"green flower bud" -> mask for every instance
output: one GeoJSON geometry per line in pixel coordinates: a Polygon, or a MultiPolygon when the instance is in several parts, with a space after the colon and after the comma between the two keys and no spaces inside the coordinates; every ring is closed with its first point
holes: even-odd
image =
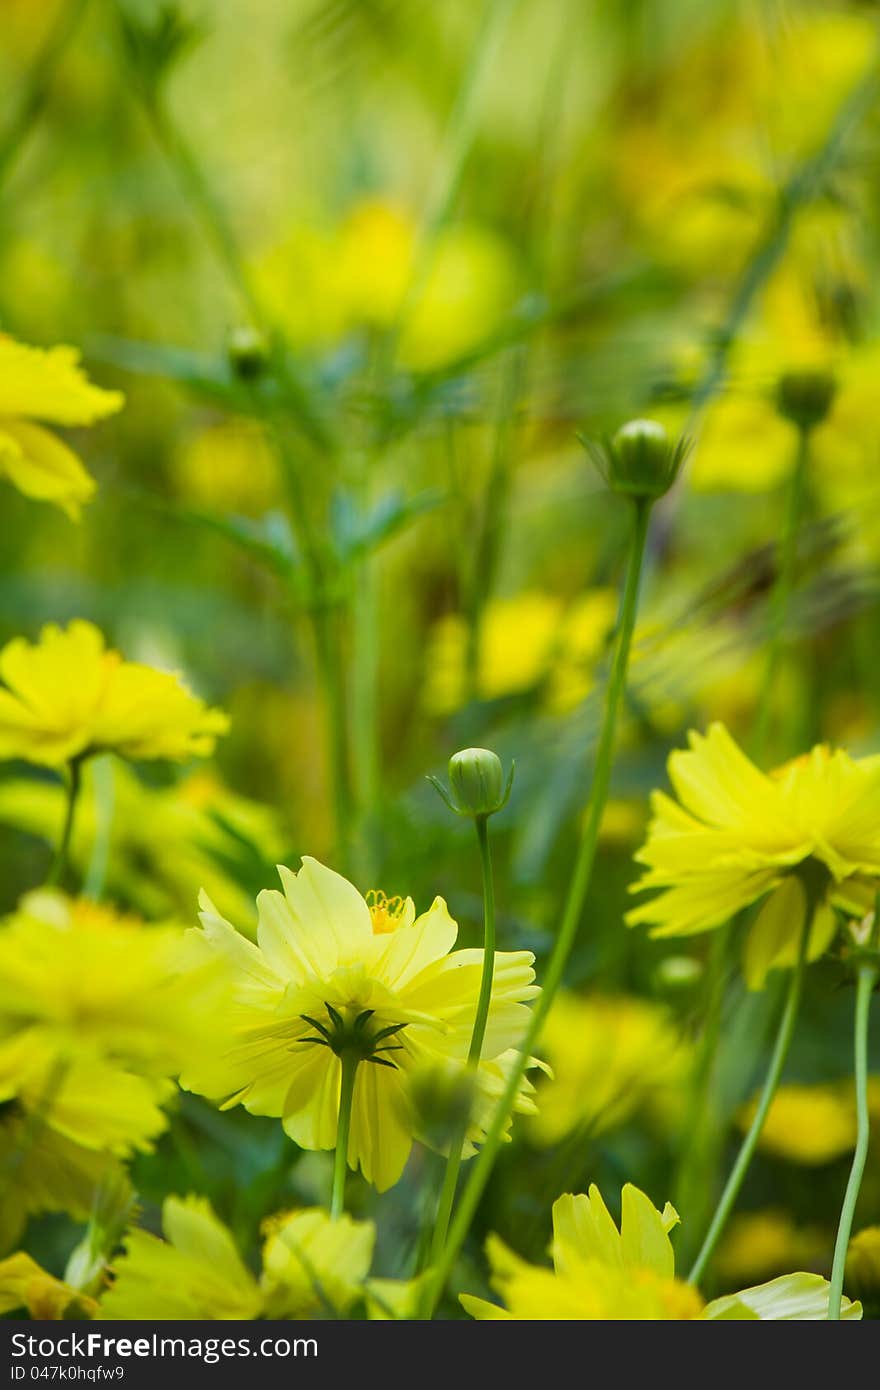
{"type": "Polygon", "coordinates": [[[658,989],[668,992],[684,992],[693,988],[700,983],[704,972],[701,962],[690,956],[677,955],[667,957],[659,962],[654,973],[655,982],[658,989]]]}
{"type": "Polygon", "coordinates": [[[233,371],[241,380],[252,381],[258,378],[264,371],[268,358],[267,346],[263,337],[259,332],[247,326],[239,326],[229,334],[227,345],[228,358],[233,371]]]}
{"type": "Polygon", "coordinates": [[[831,407],[836,391],[836,382],[830,372],[819,369],[788,372],[780,378],[777,389],[776,403],[780,414],[802,430],[810,431],[825,419],[831,407]]]}
{"type": "Polygon", "coordinates": [[[501,761],[493,751],[480,748],[469,748],[454,754],[448,765],[450,788],[449,792],[436,778],[429,778],[450,809],[458,815],[475,818],[485,818],[503,809],[509,799],[514,775],[513,763],[505,782],[501,761]]]}
{"type": "Polygon", "coordinates": [[[622,426],[611,440],[606,438],[599,442],[583,441],[605,482],[612,490],[639,500],[653,501],[664,495],[674,483],[691,448],[691,441],[683,436],[675,441],[671,440],[665,428],[657,422],[646,419],[636,419],[622,426]]]}

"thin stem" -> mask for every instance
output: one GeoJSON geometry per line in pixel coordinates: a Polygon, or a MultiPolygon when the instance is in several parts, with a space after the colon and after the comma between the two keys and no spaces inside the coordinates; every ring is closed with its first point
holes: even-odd
{"type": "Polygon", "coordinates": [[[804,508],[809,460],[809,430],[799,429],[796,457],[789,484],[783,532],[779,548],[779,559],[776,580],[769,602],[770,614],[770,635],[764,676],[758,706],[755,740],[755,759],[760,765],[765,759],[775,688],[782,651],[783,642],[795,577],[798,539],[804,508]]]}
{"type": "Polygon", "coordinates": [[[856,1205],[867,1159],[870,1134],[870,1119],[868,1103],[868,1042],[871,996],[878,977],[878,968],[872,963],[863,963],[857,971],[854,1034],[854,1061],[857,1121],[857,1141],[840,1217],[835,1245],[829,1293],[828,1320],[840,1320],[841,1304],[846,1260],[856,1205]]]}
{"type": "Polygon", "coordinates": [[[801,997],[808,945],[815,905],[814,898],[809,895],[801,935],[798,959],[792,975],[772,1055],[756,1111],[723,1191],[708,1231],[688,1277],[690,1284],[699,1283],[730,1215],[746,1175],[780,1081],[792,1040],[801,997]]]}
{"type": "Polygon", "coordinates": [[[547,965],[542,992],[537,999],[526,1034],[479,1153],[473,1163],[444,1249],[437,1261],[430,1287],[431,1306],[435,1307],[470,1228],[493,1167],[524,1074],[559,985],[576,938],[596,854],[600,824],[609,789],[618,716],[625,689],[650,512],[650,502],[638,499],[634,505],[634,524],[630,545],[626,578],[620,608],[615,649],[606,695],[603,720],[596,754],[593,779],[581,841],[559,931],[547,965]]]}
{"type": "Polygon", "coordinates": [[[46,879],[47,886],[56,886],[61,883],[67,866],[76,810],[81,787],[81,772],[82,764],[80,759],[75,758],[68,764],[67,779],[67,795],[61,836],[46,879]]]}
{"type": "Polygon", "coordinates": [[[84,14],[89,0],[69,0],[59,11],[28,76],[23,97],[9,124],[0,137],[0,182],[4,178],[41,113],[48,96],[54,71],[84,14]]]}
{"type": "MultiPolygon", "coordinates": [[[[495,963],[495,916],[494,885],[487,816],[478,816],[475,821],[481,861],[484,915],[483,959],[480,988],[468,1054],[468,1067],[475,1072],[480,1062],[490,1007],[495,963]]],[[[439,1257],[445,1245],[457,1187],[469,1117],[465,1117],[464,1122],[457,1128],[451,1142],[435,1220],[430,1252],[430,1262],[434,1263],[439,1257]]]]}
{"type": "Polygon", "coordinates": [[[340,654],[338,625],[328,607],[319,600],[313,611],[313,618],[317,663],[325,714],[330,797],[333,813],[335,846],[343,868],[347,868],[351,829],[351,808],[346,707],[345,676],[340,654]]]}
{"type": "Polygon", "coordinates": [[[344,1213],[344,1196],[348,1162],[348,1152],[354,1090],[359,1058],[349,1051],[343,1051],[340,1058],[341,1066],[341,1083],[339,1109],[330,1214],[332,1219],[337,1219],[344,1213]]]}

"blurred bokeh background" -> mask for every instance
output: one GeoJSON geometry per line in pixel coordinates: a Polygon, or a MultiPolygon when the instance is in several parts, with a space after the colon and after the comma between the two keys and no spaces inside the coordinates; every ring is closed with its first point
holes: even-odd
{"type": "MultiPolygon", "coordinates": [[[[550,1201],[561,1191],[634,1179],[658,1201],[674,1195],[692,1044],[701,1027],[706,942],[652,942],[621,923],[651,788],[665,785],[665,758],[690,729],[719,718],[747,742],[760,687],[778,540],[799,434],[778,403],[785,373],[822,372],[836,387],[829,413],[811,430],[807,512],[772,712],[771,764],[827,739],[860,754],[880,750],[880,422],[878,300],[880,86],[876,5],[795,0],[443,0],[228,0],[171,6],[147,0],[4,0],[0,7],[0,327],[25,343],[78,345],[94,381],[125,391],[125,410],[92,430],[69,434],[99,485],[79,524],[2,486],[0,636],[35,635],[43,622],[90,617],[127,656],[175,669],[233,720],[212,764],[175,772],[95,763],[73,853],[84,882],[100,873],[110,900],[155,919],[193,920],[201,884],[244,931],[253,930],[253,894],[274,881],[274,864],[309,852],[388,894],[445,895],[466,943],[477,941],[480,877],[467,824],[456,824],[425,780],[459,746],[487,745],[518,764],[512,799],[495,830],[501,948],[528,947],[544,959],[561,905],[584,799],[629,517],[602,484],[580,442],[647,414],[697,440],[683,478],[657,514],[614,787],[582,935],[545,1046],[556,1072],[542,1113],[499,1163],[480,1221],[535,1258],[547,1243],[550,1201]]],[[[799,1267],[826,1272],[852,1140],[848,990],[834,960],[816,966],[784,1096],[718,1265],[723,1288],[799,1267]]],[[[136,1178],[147,1207],[169,1191],[204,1190],[247,1244],[268,1210],[321,1192],[323,1158],[293,1155],[278,1126],[184,1096],[157,1153],[137,1161],[136,1178]]],[[[59,802],[50,778],[11,764],[0,779],[4,909],[43,874],[59,802]]],[[[722,1013],[726,1043],[710,1088],[718,1148],[755,1086],[775,994],[747,995],[731,960],[722,1013]]],[[[381,1212],[386,1273],[406,1267],[428,1160],[419,1157],[400,1188],[363,1204],[381,1212]]],[[[880,1222],[880,1170],[871,1164],[856,1226],[880,1222]]],[[[65,1240],[61,1218],[46,1218],[33,1239],[50,1249],[65,1240]]],[[[681,1241],[699,1235],[701,1196],[692,1194],[681,1241]]]]}

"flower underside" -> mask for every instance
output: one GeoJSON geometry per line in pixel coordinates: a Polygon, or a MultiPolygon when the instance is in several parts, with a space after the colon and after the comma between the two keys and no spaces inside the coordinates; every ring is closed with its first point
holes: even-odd
{"type": "Polygon", "coordinates": [[[351,1020],[347,1020],[328,1001],[324,1001],[328,1022],[324,1023],[309,1014],[300,1015],[301,1019],[316,1031],[317,1036],[307,1036],[297,1040],[298,1044],[325,1046],[341,1058],[345,1055],[356,1060],[396,1069],[397,1065],[394,1060],[382,1054],[403,1050],[403,1043],[389,1042],[407,1026],[406,1022],[390,1024],[373,1031],[369,1024],[376,1010],[364,1009],[351,1020]]]}

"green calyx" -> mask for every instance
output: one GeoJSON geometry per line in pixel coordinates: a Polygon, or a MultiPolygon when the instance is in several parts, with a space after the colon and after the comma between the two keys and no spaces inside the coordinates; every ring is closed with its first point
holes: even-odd
{"type": "Polygon", "coordinates": [[[819,425],[829,413],[836,391],[836,382],[831,373],[822,369],[786,372],[779,380],[776,395],[776,404],[780,414],[803,431],[808,431],[819,425]]]}
{"type": "Polygon", "coordinates": [[[326,1023],[307,1014],[301,1015],[302,1020],[315,1030],[315,1034],[297,1039],[298,1044],[325,1046],[341,1058],[395,1068],[397,1063],[386,1054],[404,1049],[402,1043],[391,1041],[407,1026],[406,1022],[391,1024],[373,1030],[371,1023],[376,1011],[365,1009],[349,1020],[328,1002],[324,1001],[327,1018],[326,1023]]]}
{"type": "Polygon", "coordinates": [[[598,441],[582,438],[582,442],[607,485],[614,491],[637,500],[654,501],[668,492],[676,480],[692,446],[692,441],[684,435],[673,441],[661,423],[648,419],[636,419],[622,426],[612,438],[604,437],[598,441]]]}

